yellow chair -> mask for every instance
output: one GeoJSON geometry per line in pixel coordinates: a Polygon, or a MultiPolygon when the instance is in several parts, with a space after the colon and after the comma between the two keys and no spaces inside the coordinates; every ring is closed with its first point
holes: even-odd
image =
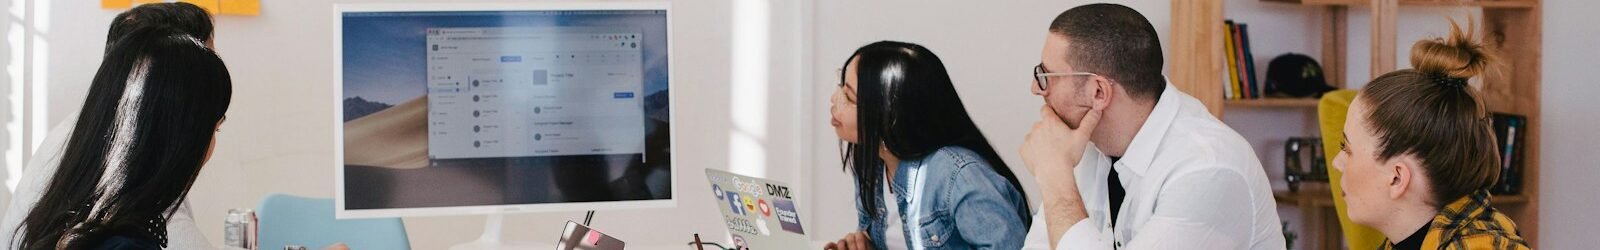
{"type": "Polygon", "coordinates": [[[1348,109],[1358,92],[1354,90],[1338,90],[1323,94],[1318,105],[1318,113],[1326,158],[1330,184],[1334,203],[1339,220],[1346,242],[1351,249],[1371,249],[1380,246],[1385,238],[1381,233],[1369,227],[1354,224],[1348,217],[1346,204],[1339,194],[1342,189],[1340,182],[1342,175],[1333,164],[1334,156],[1339,154],[1340,144],[1343,140],[1343,129],[1346,119],[1348,109]]]}

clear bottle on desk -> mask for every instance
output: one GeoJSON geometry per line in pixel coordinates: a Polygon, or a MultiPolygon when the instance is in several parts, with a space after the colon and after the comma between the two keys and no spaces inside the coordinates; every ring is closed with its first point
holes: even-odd
{"type": "Polygon", "coordinates": [[[254,250],[258,249],[257,240],[258,219],[254,211],[250,209],[230,209],[225,220],[224,230],[225,246],[237,248],[254,250]]]}

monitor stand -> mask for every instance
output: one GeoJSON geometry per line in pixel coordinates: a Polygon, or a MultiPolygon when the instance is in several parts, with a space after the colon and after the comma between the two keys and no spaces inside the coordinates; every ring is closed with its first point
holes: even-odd
{"type": "Polygon", "coordinates": [[[555,249],[555,245],[547,242],[529,241],[518,241],[506,240],[502,236],[504,219],[504,214],[500,213],[488,214],[483,233],[476,240],[455,245],[450,248],[452,250],[544,250],[555,249]]]}

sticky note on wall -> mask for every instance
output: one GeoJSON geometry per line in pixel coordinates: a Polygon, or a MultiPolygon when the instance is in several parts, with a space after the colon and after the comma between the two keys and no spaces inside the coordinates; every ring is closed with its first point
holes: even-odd
{"type": "Polygon", "coordinates": [[[181,0],[178,2],[183,2],[193,4],[206,10],[207,12],[215,14],[219,12],[218,4],[219,4],[218,0],[181,0]]]}
{"type": "Polygon", "coordinates": [[[218,0],[219,13],[227,15],[240,15],[257,16],[260,12],[260,0],[218,0]]]}
{"type": "Polygon", "coordinates": [[[109,9],[115,9],[128,8],[132,6],[132,0],[101,0],[101,4],[102,8],[109,9]]]}
{"type": "Polygon", "coordinates": [[[160,0],[133,0],[132,3],[134,5],[138,5],[152,3],[161,3],[166,1],[160,0]]]}

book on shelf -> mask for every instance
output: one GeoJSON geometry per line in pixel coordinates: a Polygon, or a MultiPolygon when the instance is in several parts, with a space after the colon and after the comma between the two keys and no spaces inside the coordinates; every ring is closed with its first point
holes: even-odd
{"type": "Polygon", "coordinates": [[[1492,120],[1496,138],[1497,147],[1501,162],[1501,171],[1498,181],[1490,189],[1491,193],[1511,195],[1520,193],[1522,186],[1522,174],[1524,158],[1524,142],[1529,127],[1524,116],[1494,112],[1492,120]]]}
{"type": "Polygon", "coordinates": [[[1233,20],[1225,20],[1225,33],[1230,35],[1224,35],[1225,55],[1228,79],[1223,83],[1224,89],[1225,99],[1235,100],[1240,99],[1239,90],[1237,86],[1238,80],[1237,68],[1235,56],[1235,44],[1232,34],[1234,26],[1233,20]]]}
{"type": "Polygon", "coordinates": [[[1239,33],[1242,26],[1240,22],[1234,22],[1231,31],[1229,35],[1233,37],[1234,41],[1234,50],[1230,52],[1233,53],[1236,67],[1234,69],[1239,76],[1237,80],[1236,86],[1240,89],[1239,93],[1241,99],[1251,99],[1252,97],[1248,84],[1248,75],[1245,70],[1246,66],[1244,59],[1245,59],[1243,51],[1244,41],[1239,33]]]}
{"type": "Polygon", "coordinates": [[[1253,58],[1253,54],[1247,25],[1243,23],[1236,23],[1239,35],[1240,49],[1244,57],[1242,59],[1244,71],[1248,76],[1243,78],[1248,85],[1246,89],[1251,93],[1246,97],[1253,98],[1262,98],[1262,89],[1258,83],[1260,81],[1257,76],[1253,58]]]}
{"type": "Polygon", "coordinates": [[[1258,77],[1249,43],[1248,25],[1230,19],[1224,21],[1226,35],[1224,35],[1225,64],[1227,72],[1225,80],[1223,78],[1224,98],[1230,100],[1257,99],[1264,97],[1263,89],[1264,85],[1258,77]]]}

